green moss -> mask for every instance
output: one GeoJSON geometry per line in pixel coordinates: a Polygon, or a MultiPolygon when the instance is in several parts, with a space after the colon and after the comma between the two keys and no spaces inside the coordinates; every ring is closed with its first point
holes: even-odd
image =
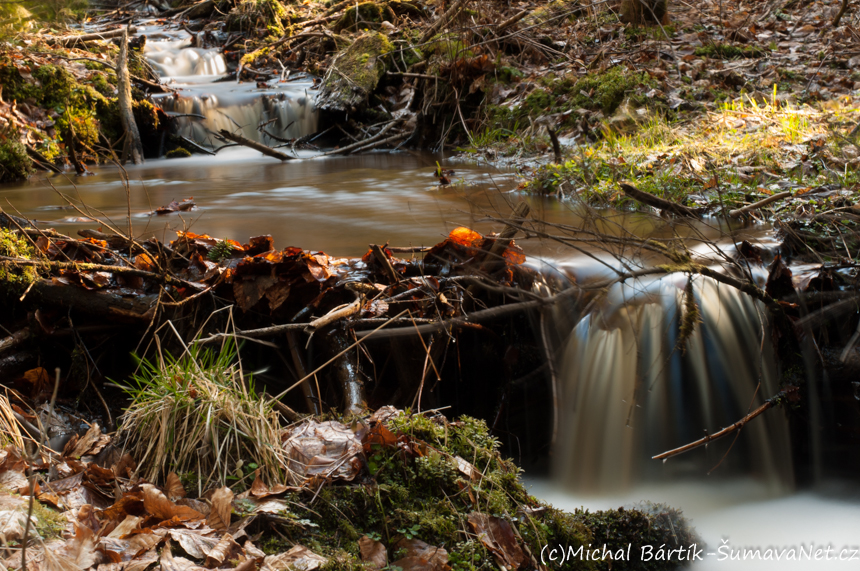
{"type": "Polygon", "coordinates": [[[166,152],[165,157],[169,159],[176,158],[181,158],[190,157],[191,153],[187,149],[181,148],[177,148],[166,152]]]}
{"type": "Polygon", "coordinates": [[[765,52],[761,48],[754,46],[745,46],[741,47],[728,44],[710,44],[696,48],[693,53],[697,56],[724,59],[749,58],[755,58],[764,56],[765,52]]]}
{"type": "Polygon", "coordinates": [[[270,37],[279,38],[285,34],[285,25],[289,20],[289,14],[282,4],[277,0],[243,0],[231,10],[227,17],[225,26],[228,31],[245,32],[250,32],[257,29],[265,29],[270,37]]]}
{"type": "MultiPolygon", "coordinates": [[[[33,248],[29,241],[15,233],[0,228],[0,255],[8,257],[28,259],[33,259],[35,255],[33,248]]],[[[35,280],[38,276],[36,268],[32,266],[14,266],[4,263],[0,263],[0,283],[8,284],[17,289],[21,289],[35,280]]]]}
{"type": "Polygon", "coordinates": [[[9,101],[17,101],[22,102],[29,98],[36,98],[38,91],[34,84],[25,80],[20,74],[15,64],[7,58],[0,58],[0,87],[2,87],[2,95],[4,100],[9,101]]]}
{"type": "Polygon", "coordinates": [[[68,523],[67,518],[61,513],[45,505],[39,501],[33,502],[33,515],[36,519],[35,524],[35,528],[42,540],[48,540],[56,538],[60,538],[68,523]]]}
{"type": "Polygon", "coordinates": [[[375,88],[385,71],[384,57],[394,49],[384,34],[376,32],[369,32],[359,37],[348,47],[337,55],[323,83],[318,100],[318,108],[335,111],[346,111],[363,103],[375,88]]]}
{"type": "Polygon", "coordinates": [[[25,179],[33,172],[32,165],[32,161],[29,157],[25,148],[17,139],[13,133],[8,133],[2,138],[0,138],[0,183],[12,182],[25,179]]]}
{"type": "MultiPolygon", "coordinates": [[[[606,116],[611,115],[627,97],[633,106],[646,104],[646,98],[638,93],[655,85],[655,81],[646,73],[633,72],[622,66],[616,66],[602,73],[591,73],[578,78],[572,75],[542,78],[538,83],[539,87],[528,94],[517,107],[499,106],[489,106],[487,110],[490,121],[490,129],[508,129],[514,132],[517,127],[528,127],[533,120],[543,116],[581,109],[600,111],[606,116]]],[[[576,114],[570,114],[566,120],[571,122],[580,119],[576,114]]]]}

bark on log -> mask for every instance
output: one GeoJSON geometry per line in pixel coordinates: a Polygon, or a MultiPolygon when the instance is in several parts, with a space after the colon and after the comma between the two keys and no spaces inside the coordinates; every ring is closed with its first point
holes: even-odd
{"type": "Polygon", "coordinates": [[[31,301],[37,301],[41,305],[45,304],[69,308],[92,317],[100,317],[118,321],[147,323],[152,319],[158,299],[158,295],[146,295],[127,297],[113,293],[101,291],[93,291],[64,284],[55,284],[50,280],[41,279],[35,282],[28,296],[31,301]]]}
{"type": "Polygon", "coordinates": [[[256,142],[237,134],[231,133],[229,131],[222,129],[219,133],[222,137],[253,149],[265,155],[284,161],[295,158],[265,145],[256,142]]]}
{"type": "Polygon", "coordinates": [[[127,31],[123,30],[117,65],[118,95],[121,122],[126,134],[123,152],[122,162],[124,163],[130,155],[134,164],[142,164],[144,160],[142,143],[133,113],[130,76],[127,65],[128,49],[128,38],[127,31]]]}
{"type": "Polygon", "coordinates": [[[138,30],[134,27],[126,28],[103,32],[99,32],[72,36],[50,37],[46,38],[46,42],[61,45],[65,47],[73,47],[75,44],[89,41],[104,40],[123,36],[126,32],[130,33],[134,33],[138,30]]]}
{"type": "Polygon", "coordinates": [[[697,218],[701,217],[701,213],[699,209],[690,208],[653,195],[642,191],[627,183],[619,183],[625,194],[635,200],[663,211],[667,211],[682,216],[697,218]]]}

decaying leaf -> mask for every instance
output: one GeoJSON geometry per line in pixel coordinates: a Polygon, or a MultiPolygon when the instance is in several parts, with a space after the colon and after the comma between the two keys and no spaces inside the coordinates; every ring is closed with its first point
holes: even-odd
{"type": "Polygon", "coordinates": [[[401,550],[406,553],[403,557],[392,563],[393,566],[399,567],[405,571],[449,571],[451,568],[448,564],[449,557],[447,551],[441,547],[435,547],[417,539],[402,539],[395,546],[396,550],[401,550]]]}
{"type": "Polygon", "coordinates": [[[521,548],[510,524],[507,520],[477,512],[471,512],[468,517],[469,523],[480,540],[494,555],[499,563],[510,569],[518,569],[526,561],[526,557],[521,548]]]}
{"type": "Polygon", "coordinates": [[[293,571],[299,569],[306,571],[313,571],[323,566],[327,561],[327,559],[314,553],[305,547],[297,545],[285,553],[279,555],[269,556],[265,557],[260,571],[293,571]]]}
{"type": "Polygon", "coordinates": [[[334,421],[318,422],[311,420],[295,427],[284,436],[284,447],[295,484],[300,485],[307,477],[320,477],[328,479],[352,480],[360,472],[361,464],[358,458],[362,451],[362,445],[351,430],[344,424],[334,421]]]}

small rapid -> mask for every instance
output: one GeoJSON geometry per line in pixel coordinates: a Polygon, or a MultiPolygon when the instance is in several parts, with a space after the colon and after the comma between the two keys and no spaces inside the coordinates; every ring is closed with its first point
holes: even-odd
{"type": "Polygon", "coordinates": [[[313,105],[313,81],[303,75],[294,78],[284,77],[252,82],[240,82],[230,79],[228,64],[219,48],[193,48],[191,34],[184,30],[167,30],[155,23],[141,26],[138,31],[147,37],[142,53],[171,92],[152,95],[153,101],[168,113],[175,117],[176,133],[210,149],[224,145],[214,136],[222,129],[237,133],[249,139],[272,146],[278,146],[286,141],[316,132],[318,124],[317,113],[313,105]]]}

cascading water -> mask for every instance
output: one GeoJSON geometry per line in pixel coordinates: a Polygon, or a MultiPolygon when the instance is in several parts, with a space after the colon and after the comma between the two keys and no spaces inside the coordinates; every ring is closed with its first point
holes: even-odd
{"type": "Polygon", "coordinates": [[[650,457],[696,440],[733,423],[778,391],[771,341],[761,305],[735,289],[698,275],[693,280],[694,297],[702,319],[682,349],[677,345],[687,275],[673,274],[665,277],[613,285],[600,300],[599,307],[580,318],[560,350],[558,435],[554,456],[554,476],[563,486],[581,493],[616,493],[645,482],[700,478],[720,463],[711,480],[725,476],[753,476],[775,493],[792,486],[792,469],[787,423],[783,414],[770,414],[746,426],[736,441],[729,437],[661,463],[650,457]]]}
{"type": "Polygon", "coordinates": [[[165,111],[176,115],[177,133],[202,145],[216,147],[222,145],[212,135],[222,129],[240,134],[249,139],[273,146],[282,142],[276,139],[290,139],[313,133],[317,130],[317,116],[309,91],[314,83],[308,80],[281,81],[277,78],[266,82],[241,82],[226,81],[227,64],[219,49],[204,49],[191,47],[191,37],[186,31],[166,32],[160,28],[144,26],[142,31],[148,35],[143,54],[165,83],[175,91],[171,93],[153,95],[153,99],[165,111]],[[265,123],[265,130],[273,137],[257,128],[265,123]]]}

